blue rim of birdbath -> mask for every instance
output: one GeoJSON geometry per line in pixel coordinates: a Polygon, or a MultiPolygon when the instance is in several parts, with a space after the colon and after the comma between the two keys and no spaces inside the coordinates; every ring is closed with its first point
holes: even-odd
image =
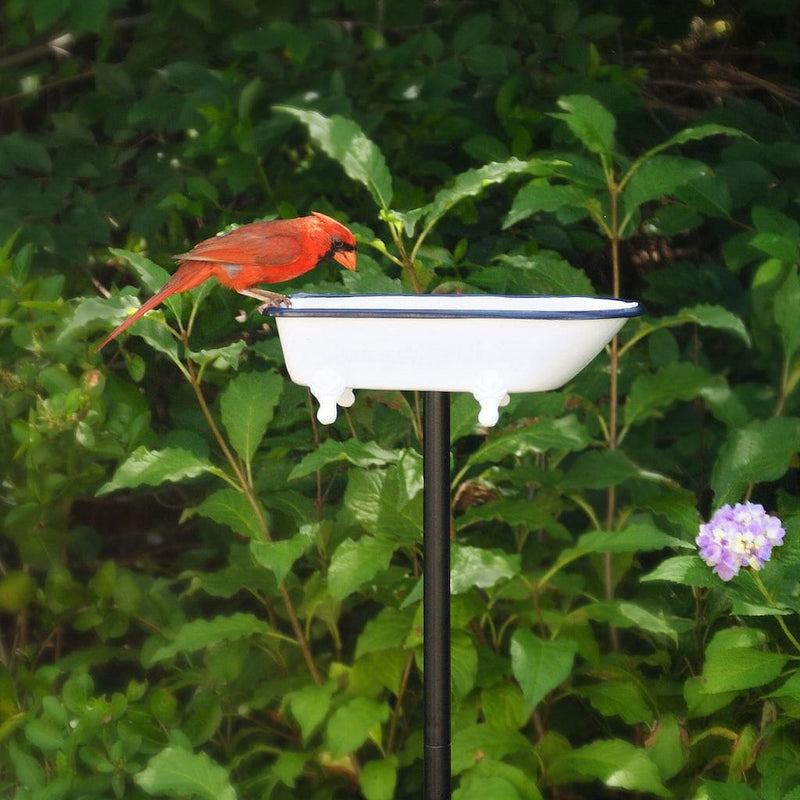
{"type": "Polygon", "coordinates": [[[474,309],[454,308],[361,308],[328,306],[320,308],[275,306],[265,309],[264,313],[276,317],[287,316],[298,317],[399,318],[416,319],[463,318],[538,319],[547,320],[629,318],[643,314],[644,310],[639,302],[599,296],[517,295],[491,295],[471,294],[449,295],[415,294],[340,294],[296,293],[290,299],[320,299],[345,301],[358,298],[385,298],[389,307],[392,298],[403,298],[404,302],[416,300],[428,302],[427,298],[435,298],[446,303],[451,299],[482,298],[489,302],[496,300],[526,301],[540,301],[581,300],[590,303],[605,303],[612,304],[605,308],[561,308],[543,309],[479,308],[474,309]]]}

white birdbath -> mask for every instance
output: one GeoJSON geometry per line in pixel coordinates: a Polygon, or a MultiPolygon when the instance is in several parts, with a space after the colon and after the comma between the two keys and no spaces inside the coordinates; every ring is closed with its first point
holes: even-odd
{"type": "Polygon", "coordinates": [[[629,317],[640,313],[638,303],[590,297],[518,297],[475,295],[295,295],[290,308],[270,308],[269,313],[275,316],[289,374],[294,382],[308,387],[319,402],[318,420],[329,424],[337,418],[337,406],[351,406],[356,388],[378,390],[463,391],[472,393],[480,404],[479,423],[490,427],[498,422],[498,408],[506,404],[511,393],[552,390],[564,384],[597,355],[629,317]]]}
{"type": "Polygon", "coordinates": [[[449,391],[464,391],[473,394],[481,406],[477,421],[486,427],[497,424],[500,409],[513,393],[558,389],[592,360],[631,317],[642,313],[638,302],[589,297],[459,295],[292,295],[291,306],[267,309],[276,319],[287,368],[293,382],[309,387],[319,404],[318,419],[323,423],[335,422],[338,406],[347,407],[355,401],[354,389],[424,391],[423,469],[424,475],[424,722],[425,800],[450,798],[450,650],[449,537],[450,480],[449,469],[449,391]]]}

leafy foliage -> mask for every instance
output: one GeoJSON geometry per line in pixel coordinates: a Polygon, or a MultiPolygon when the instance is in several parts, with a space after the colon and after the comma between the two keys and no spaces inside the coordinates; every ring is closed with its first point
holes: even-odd
{"type": "Polygon", "coordinates": [[[781,38],[792,4],[772,3],[729,19],[698,16],[691,3],[642,9],[624,1],[614,15],[577,0],[485,4],[316,0],[309,4],[190,0],[137,4],[114,0],[9,0],[5,7],[0,150],[0,456],[5,466],[0,497],[0,791],[9,797],[388,798],[420,797],[422,781],[422,482],[420,402],[413,394],[365,391],[335,425],[319,428],[306,392],[289,382],[271,322],[241,311],[242,299],[207,285],[169,300],[101,358],[90,345],[164,282],[172,255],[230,224],[320,210],[349,223],[359,239],[359,271],[343,275],[324,265],[288,291],[622,294],[643,299],[648,311],[567,387],[545,395],[514,397],[493,430],[478,427],[473,398],[452,398],[453,797],[557,800],[585,792],[597,797],[788,798],[800,793],[796,625],[800,522],[796,482],[800,370],[796,112],[772,78],[798,59],[793,43],[781,38]],[[719,504],[757,499],[785,521],[786,543],[763,570],[722,583],[691,550],[700,520],[719,504]],[[723,96],[722,58],[697,64],[697,52],[742,40],[766,42],[753,96],[723,96]],[[641,45],[649,25],[671,44],[669,70],[693,70],[686,108],[658,95],[665,47],[641,45]],[[617,59],[634,37],[637,64],[617,59]]]}

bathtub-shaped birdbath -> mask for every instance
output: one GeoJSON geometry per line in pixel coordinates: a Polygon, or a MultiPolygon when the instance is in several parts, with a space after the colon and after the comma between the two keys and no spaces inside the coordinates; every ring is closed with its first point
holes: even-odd
{"type": "Polygon", "coordinates": [[[508,403],[510,393],[550,391],[561,386],[589,363],[630,317],[642,313],[638,302],[592,297],[465,295],[323,295],[299,294],[291,297],[291,306],[271,308],[268,313],[275,316],[288,372],[294,382],[308,387],[319,403],[317,417],[321,423],[332,423],[337,417],[337,406],[348,407],[354,402],[353,389],[470,392],[480,404],[479,423],[490,427],[498,422],[499,408],[508,403]]]}

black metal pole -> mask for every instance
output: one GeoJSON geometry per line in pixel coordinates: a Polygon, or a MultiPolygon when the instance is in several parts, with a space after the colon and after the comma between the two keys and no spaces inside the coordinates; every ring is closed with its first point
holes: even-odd
{"type": "Polygon", "coordinates": [[[424,800],[448,800],[450,796],[451,749],[450,628],[450,441],[449,392],[424,392],[423,403],[424,546],[423,610],[424,641],[424,800]]]}

